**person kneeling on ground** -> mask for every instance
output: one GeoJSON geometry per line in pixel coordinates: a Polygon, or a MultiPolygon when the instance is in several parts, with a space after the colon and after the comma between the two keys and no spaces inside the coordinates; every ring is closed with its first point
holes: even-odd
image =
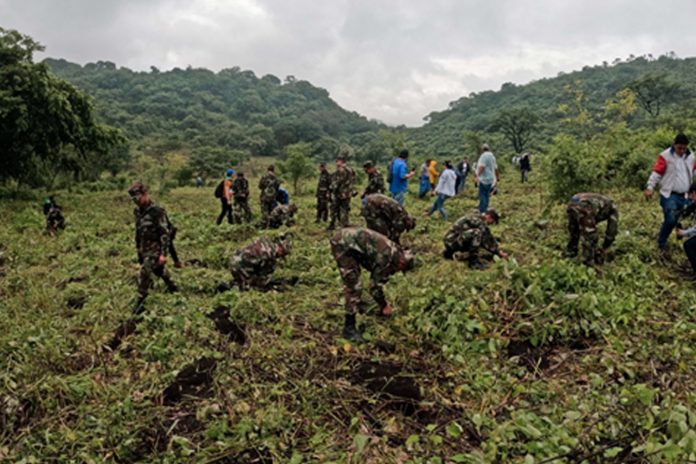
{"type": "Polygon", "coordinates": [[[618,210],[612,199],[604,195],[593,193],[578,193],[572,197],[567,207],[569,238],[567,249],[563,256],[568,257],[575,257],[578,253],[578,242],[582,243],[584,263],[589,266],[593,266],[598,261],[602,261],[617,234],[618,228],[618,210]],[[604,242],[601,249],[597,250],[598,236],[597,223],[607,220],[607,225],[604,242]]]}
{"type": "Polygon", "coordinates": [[[364,218],[369,229],[376,231],[386,236],[395,243],[400,244],[400,238],[401,234],[414,228],[416,224],[416,220],[410,216],[404,207],[400,205],[397,201],[382,194],[372,194],[365,197],[365,202],[361,209],[361,214],[364,218]]]}
{"type": "Polygon", "coordinates": [[[295,221],[294,216],[298,209],[296,204],[282,205],[282,204],[275,207],[272,211],[269,218],[269,227],[275,229],[285,225],[289,227],[295,225],[295,221]]]}
{"type": "Polygon", "coordinates": [[[468,256],[469,266],[474,269],[484,269],[485,267],[479,259],[479,249],[483,249],[495,255],[506,258],[509,254],[499,249],[497,241],[491,232],[488,225],[499,222],[499,216],[495,209],[490,209],[482,214],[458,219],[451,227],[446,234],[444,240],[445,249],[443,254],[446,259],[453,259],[456,252],[468,252],[468,256]]]}
{"type": "Polygon", "coordinates": [[[349,340],[359,342],[364,340],[361,333],[356,327],[356,314],[362,306],[360,277],[361,267],[371,272],[371,278],[370,293],[379,306],[381,315],[390,317],[393,308],[386,300],[383,290],[383,286],[388,280],[390,276],[400,271],[405,272],[414,268],[415,263],[414,258],[410,251],[399,246],[380,233],[364,228],[344,228],[335,233],[330,239],[331,251],[336,261],[344,284],[345,306],[345,322],[343,330],[343,337],[349,340]]]}
{"type": "MultiPolygon", "coordinates": [[[[696,220],[694,224],[686,230],[680,227],[676,228],[676,234],[678,238],[687,238],[683,245],[684,250],[691,265],[694,275],[696,275],[696,220]]],[[[684,218],[689,216],[693,216],[696,211],[696,184],[693,184],[689,189],[688,193],[689,199],[693,202],[680,214],[680,218],[684,218]]]]}
{"type": "Polygon", "coordinates": [[[261,237],[245,247],[236,251],[230,259],[229,267],[232,275],[232,285],[236,285],[242,291],[247,290],[253,287],[262,290],[268,290],[283,284],[279,281],[274,281],[271,276],[275,270],[278,259],[287,256],[291,250],[290,238],[284,234],[276,238],[261,237]]]}
{"type": "Polygon", "coordinates": [[[65,229],[65,220],[62,214],[61,208],[54,200],[54,196],[49,196],[44,202],[43,207],[43,211],[46,218],[46,229],[48,234],[52,236],[56,234],[58,229],[65,229]]]}

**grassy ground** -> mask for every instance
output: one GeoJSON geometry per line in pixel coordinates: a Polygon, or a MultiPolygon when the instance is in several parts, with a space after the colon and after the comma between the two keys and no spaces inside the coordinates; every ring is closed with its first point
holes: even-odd
{"type": "MultiPolygon", "coordinates": [[[[386,290],[396,309],[394,317],[388,321],[366,314],[359,319],[371,341],[357,347],[337,338],[343,321],[341,282],[327,245],[329,233],[314,224],[312,193],[293,198],[300,206],[294,251],[279,268],[277,276],[299,276],[299,285],[287,292],[214,293],[216,284],[230,277],[225,267],[230,253],[259,233],[251,226],[214,226],[219,205],[211,189],[181,188],[156,197],[180,229],[176,244],[186,266],[180,270],[170,269],[181,291],[167,295],[158,281],[147,303],[148,310],[137,326],[121,325],[129,319],[138,268],[133,247],[132,206],[125,192],[59,195],[69,226],[55,239],[44,234],[39,204],[18,201],[0,203],[0,459],[20,462],[683,462],[696,459],[696,294],[693,285],[680,277],[679,265],[657,263],[654,242],[661,215],[657,204],[641,202],[640,192],[612,192],[621,210],[620,233],[608,262],[598,271],[559,256],[566,241],[564,210],[561,204],[546,210],[538,177],[523,187],[510,173],[491,202],[504,216],[493,231],[512,255],[509,261],[497,261],[486,271],[471,272],[464,263],[441,260],[442,238],[448,225],[477,205],[470,184],[464,196],[446,202],[450,220],[425,219],[422,212],[432,204],[409,195],[407,205],[419,225],[402,239],[419,253],[420,266],[412,273],[393,277],[386,290]],[[234,340],[219,331],[208,314],[221,305],[229,308],[232,325],[243,330],[234,340]],[[112,341],[118,329],[127,334],[112,352],[102,346],[112,341]],[[184,368],[197,363],[199,372],[184,368]]],[[[358,200],[353,201],[352,223],[360,224],[358,200]]],[[[683,261],[675,240],[675,263],[683,261]]],[[[223,316],[216,326],[231,325],[223,316]]],[[[254,191],[252,209],[259,211],[254,191]]]]}

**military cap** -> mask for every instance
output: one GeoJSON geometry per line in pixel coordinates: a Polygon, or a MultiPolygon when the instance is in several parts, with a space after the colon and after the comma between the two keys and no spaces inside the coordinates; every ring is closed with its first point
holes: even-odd
{"type": "Polygon", "coordinates": [[[363,164],[363,168],[368,169],[374,166],[372,161],[368,160],[363,164]]]}

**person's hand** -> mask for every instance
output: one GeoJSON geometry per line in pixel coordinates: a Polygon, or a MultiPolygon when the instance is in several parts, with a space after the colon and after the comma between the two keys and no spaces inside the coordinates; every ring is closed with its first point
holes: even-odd
{"type": "Polygon", "coordinates": [[[160,255],[158,260],[158,264],[161,266],[165,265],[166,261],[166,256],[162,255],[160,255]]]}
{"type": "Polygon", "coordinates": [[[679,238],[683,238],[684,234],[684,230],[682,229],[676,229],[676,236],[679,238]]]}
{"type": "Polygon", "coordinates": [[[646,199],[647,200],[648,200],[652,197],[653,193],[653,189],[648,188],[644,190],[644,195],[646,199]]]}
{"type": "Polygon", "coordinates": [[[498,254],[501,258],[505,259],[509,257],[509,254],[503,251],[499,251],[499,254],[498,254]]]}

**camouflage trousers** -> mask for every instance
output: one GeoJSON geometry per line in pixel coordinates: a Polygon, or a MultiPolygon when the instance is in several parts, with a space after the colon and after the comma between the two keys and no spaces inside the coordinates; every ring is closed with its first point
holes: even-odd
{"type": "Polygon", "coordinates": [[[149,290],[153,284],[153,275],[161,278],[170,290],[176,287],[170,277],[164,265],[159,265],[159,256],[145,256],[142,260],[139,273],[138,286],[138,292],[140,297],[143,298],[147,297],[149,290]]]}
{"type": "Polygon", "coordinates": [[[254,272],[253,269],[244,268],[243,266],[231,266],[232,283],[237,286],[239,290],[245,291],[251,288],[257,288],[262,289],[267,287],[271,280],[272,275],[268,274],[259,274],[254,272]]]}
{"type": "Polygon", "coordinates": [[[329,199],[325,197],[317,197],[316,216],[316,222],[324,221],[325,223],[328,219],[329,206],[330,204],[329,199]]]}
{"type": "Polygon", "coordinates": [[[261,223],[263,227],[268,227],[270,216],[273,209],[274,203],[275,200],[267,201],[262,200],[260,205],[261,209],[261,223]]]}
{"type": "MultiPolygon", "coordinates": [[[[341,245],[334,245],[332,242],[332,252],[336,260],[344,285],[345,310],[346,314],[355,314],[360,311],[362,304],[362,288],[360,280],[361,268],[360,259],[356,256],[354,251],[348,249],[344,249],[341,245]]],[[[380,308],[384,308],[387,304],[383,289],[383,284],[372,280],[370,285],[369,292],[380,308]]]]}
{"type": "Polygon", "coordinates": [[[235,223],[240,224],[244,222],[251,222],[252,218],[252,213],[248,204],[248,198],[234,198],[234,203],[233,218],[235,223]]]}
{"type": "Polygon", "coordinates": [[[341,198],[334,198],[331,207],[331,225],[335,225],[337,220],[340,227],[346,227],[349,225],[350,203],[351,200],[350,197],[345,199],[341,198]]]}
{"type": "Polygon", "coordinates": [[[64,229],[65,227],[64,218],[60,212],[50,211],[46,218],[46,227],[47,231],[50,235],[54,235],[58,229],[64,229]]]}
{"type": "Polygon", "coordinates": [[[586,264],[594,264],[595,256],[598,240],[598,233],[596,221],[593,211],[589,208],[579,205],[572,204],[567,207],[569,239],[567,248],[570,253],[578,253],[578,244],[582,243],[583,259],[586,264]]]}

